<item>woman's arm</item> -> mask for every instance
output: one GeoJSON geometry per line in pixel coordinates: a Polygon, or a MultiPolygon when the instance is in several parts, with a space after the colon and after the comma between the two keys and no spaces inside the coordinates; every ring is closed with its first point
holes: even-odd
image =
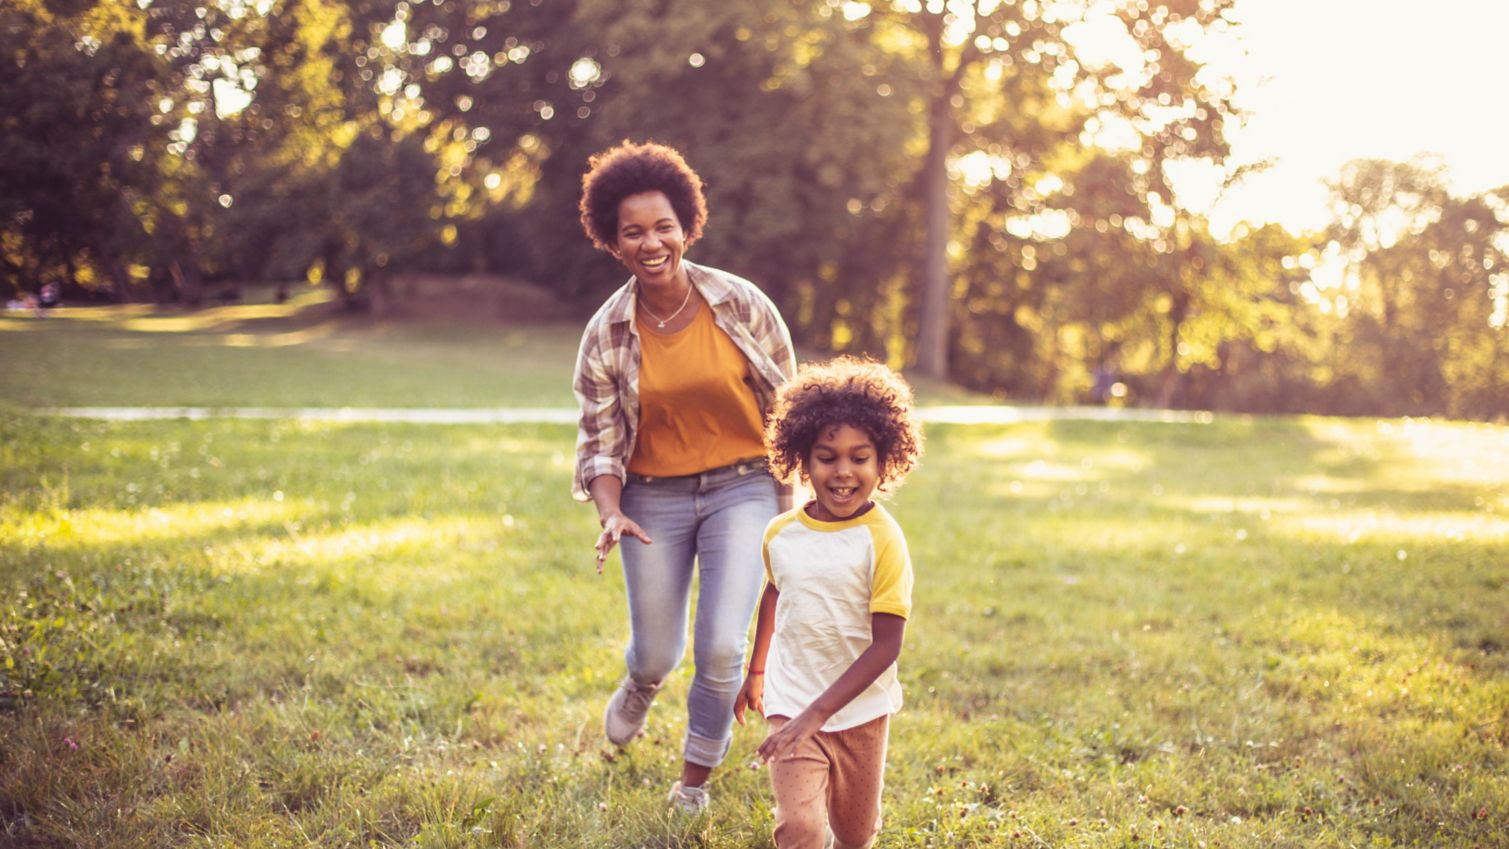
{"type": "Polygon", "coordinates": [[[603,530],[593,547],[597,553],[597,573],[602,574],[607,556],[623,535],[628,534],[649,545],[653,541],[636,522],[623,514],[620,506],[623,481],[614,475],[605,474],[596,476],[589,481],[588,487],[591,498],[597,510],[603,530]]]}
{"type": "Polygon", "coordinates": [[[787,513],[795,507],[795,493],[793,485],[786,483],[777,482],[778,512],[782,514],[787,513]]]}
{"type": "Polygon", "coordinates": [[[902,646],[906,620],[893,614],[872,613],[872,642],[840,677],[809,706],[763,742],[756,752],[763,761],[780,758],[795,750],[798,745],[817,732],[831,716],[859,695],[897,660],[902,646]]]}
{"type": "Polygon", "coordinates": [[[579,501],[596,501],[590,490],[592,480],[605,475],[618,479],[621,484],[625,474],[624,461],[627,450],[627,425],[617,378],[618,367],[615,363],[615,352],[604,347],[608,344],[599,325],[600,310],[585,330],[574,368],[572,389],[579,405],[576,463],[572,486],[573,497],[579,501]]]}
{"type": "Polygon", "coordinates": [[[775,612],[779,599],[779,591],[774,584],[767,581],[758,609],[750,661],[745,679],[734,704],[734,716],[740,725],[744,725],[744,712],[747,707],[763,715],[763,684],[770,643],[773,633],[775,612]]]}

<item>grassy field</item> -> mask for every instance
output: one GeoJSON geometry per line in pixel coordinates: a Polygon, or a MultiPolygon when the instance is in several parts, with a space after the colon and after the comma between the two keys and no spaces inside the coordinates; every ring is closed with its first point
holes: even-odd
{"type": "MultiPolygon", "coordinates": [[[[271,303],[271,290],[248,289],[247,302],[192,311],[140,305],[63,308],[41,319],[21,314],[0,314],[0,410],[22,411],[45,407],[120,406],[471,408],[575,406],[569,383],[581,330],[581,323],[509,324],[457,315],[411,315],[401,320],[381,321],[340,312],[326,289],[301,288],[286,304],[271,303]]],[[[993,400],[944,383],[919,384],[919,397],[932,404],[981,404],[993,400]]]]}
{"type": "Polygon", "coordinates": [[[556,323],[535,327],[426,318],[384,322],[341,314],[325,289],[306,289],[286,304],[246,303],[182,312],[142,305],[68,308],[53,311],[47,318],[0,316],[0,397],[13,408],[52,406],[478,407],[574,405],[569,379],[581,327],[556,323]]]}
{"type": "MultiPolygon", "coordinates": [[[[679,670],[651,717],[650,736],[621,754],[604,745],[599,711],[620,673],[626,626],[621,576],[593,574],[591,510],[569,502],[570,427],[368,425],[229,420],[105,423],[7,413],[0,422],[0,846],[254,846],[769,847],[770,797],[763,771],[747,768],[760,728],[741,730],[705,819],[670,818],[662,800],[678,763],[687,672],[679,670]]],[[[908,704],[894,722],[883,847],[1502,847],[1509,836],[1509,429],[1461,424],[1335,419],[1217,420],[1208,424],[1054,422],[931,428],[924,465],[892,500],[918,566],[917,606],[900,666],[908,704]]],[[[382,368],[332,357],[332,373],[271,379],[230,354],[265,350],[226,344],[227,328],[152,336],[107,374],[91,379],[90,355],[152,331],[88,327],[83,316],[23,331],[0,328],[3,356],[48,346],[51,377],[26,403],[308,404],[307,387],[346,388],[348,404],[381,405],[394,387],[445,382],[438,400],[487,390],[477,405],[549,401],[546,380],[511,384],[505,343],[465,358],[445,333],[419,328],[332,330],[323,345],[357,351],[385,332],[382,368]],[[198,382],[174,383],[188,362],[198,382]]],[[[568,371],[575,330],[495,331],[466,338],[523,336],[545,375],[568,371]]],[[[318,359],[309,344],[287,345],[290,368],[318,359]]]]}

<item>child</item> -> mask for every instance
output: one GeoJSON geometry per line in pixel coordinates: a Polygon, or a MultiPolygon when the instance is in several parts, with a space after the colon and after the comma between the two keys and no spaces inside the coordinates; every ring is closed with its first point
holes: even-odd
{"type": "Polygon", "coordinates": [[[917,462],[922,441],[908,385],[883,364],[843,357],[826,365],[804,366],[779,392],[765,436],[773,475],[784,482],[797,472],[813,489],[813,500],[772,520],[765,533],[764,552],[767,579],[759,607],[751,660],[733,711],[742,725],[746,706],[764,714],[772,730],[757,750],[769,769],[776,802],[774,839],[779,848],[870,847],[878,830],[889,716],[903,704],[895,666],[911,606],[912,570],[903,532],[887,511],[870,499],[875,490],[898,484],[917,462]]]}

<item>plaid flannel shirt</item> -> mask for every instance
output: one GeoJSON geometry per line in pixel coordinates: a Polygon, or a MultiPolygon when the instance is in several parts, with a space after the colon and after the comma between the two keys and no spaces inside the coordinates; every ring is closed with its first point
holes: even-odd
{"type": "MultiPolygon", "coordinates": [[[[578,501],[590,501],[588,486],[593,477],[608,474],[626,480],[626,468],[634,450],[640,416],[639,391],[640,343],[634,321],[638,281],[633,277],[604,303],[585,327],[575,367],[573,389],[581,409],[572,493],[578,501]]],[[[769,415],[777,388],[795,374],[795,357],[788,328],[769,298],[749,281],[723,271],[682,260],[690,281],[710,306],[716,326],[723,330],[750,362],[754,378],[753,387],[762,414],[769,415]]]]}

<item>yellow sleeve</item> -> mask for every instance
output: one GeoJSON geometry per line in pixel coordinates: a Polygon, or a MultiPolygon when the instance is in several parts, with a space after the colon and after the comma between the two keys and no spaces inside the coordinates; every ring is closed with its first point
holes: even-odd
{"type": "Polygon", "coordinates": [[[789,512],[776,517],[769,522],[763,536],[761,549],[765,572],[766,582],[772,585],[776,584],[771,561],[770,550],[770,543],[774,538],[794,517],[794,512],[789,512]]]}
{"type": "Polygon", "coordinates": [[[909,619],[912,606],[913,572],[906,541],[898,526],[891,522],[871,525],[875,548],[875,557],[870,606],[870,613],[886,613],[909,619]]]}
{"type": "Polygon", "coordinates": [[[762,554],[766,583],[774,584],[774,578],[770,562],[769,547],[769,539],[768,535],[762,543],[762,554]]]}

